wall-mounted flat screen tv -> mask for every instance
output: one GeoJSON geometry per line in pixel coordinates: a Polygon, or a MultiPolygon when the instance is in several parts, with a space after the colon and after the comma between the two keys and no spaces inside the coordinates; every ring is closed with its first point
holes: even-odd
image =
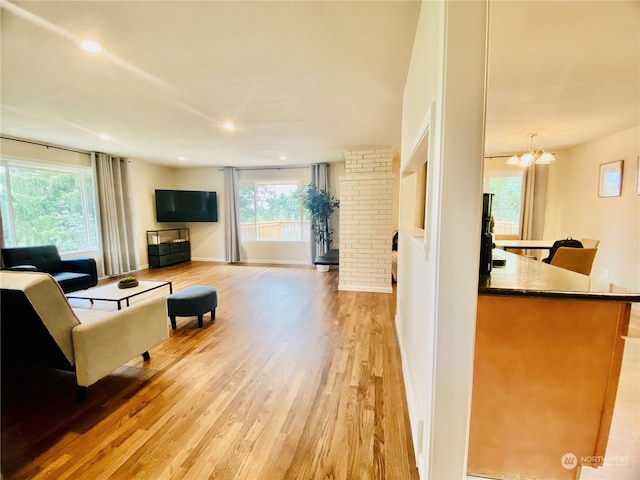
{"type": "Polygon", "coordinates": [[[217,197],[216,192],[177,190],[155,190],[156,218],[158,222],[218,222],[217,197]]]}

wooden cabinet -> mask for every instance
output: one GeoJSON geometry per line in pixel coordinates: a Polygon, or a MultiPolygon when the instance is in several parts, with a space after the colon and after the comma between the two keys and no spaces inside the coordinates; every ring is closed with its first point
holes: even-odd
{"type": "Polygon", "coordinates": [[[640,302],[640,294],[590,277],[511,253],[494,251],[494,258],[503,258],[507,264],[480,278],[475,338],[473,386],[470,420],[467,475],[493,478],[577,480],[583,467],[603,465],[612,418],[632,302],[640,302]]]}
{"type": "Polygon", "coordinates": [[[605,454],[613,412],[624,347],[624,337],[628,331],[630,303],[607,301],[481,295],[478,299],[468,462],[468,475],[481,477],[500,478],[573,480],[579,478],[581,466],[600,466],[605,454]],[[565,454],[575,456],[574,463],[564,464],[565,454]]]}
{"type": "Polygon", "coordinates": [[[190,261],[190,244],[189,229],[185,228],[178,228],[174,229],[151,230],[147,231],[147,245],[149,265],[150,268],[167,266],[182,262],[190,261]]]}

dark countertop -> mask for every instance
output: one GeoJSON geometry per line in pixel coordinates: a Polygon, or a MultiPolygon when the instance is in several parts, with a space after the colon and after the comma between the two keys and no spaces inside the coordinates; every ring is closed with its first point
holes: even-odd
{"type": "Polygon", "coordinates": [[[626,302],[640,302],[640,293],[597,279],[579,274],[568,270],[525,257],[500,250],[493,249],[493,259],[505,259],[507,264],[503,267],[493,267],[491,274],[487,276],[483,275],[479,276],[479,295],[515,296],[592,300],[602,300],[626,302]]]}

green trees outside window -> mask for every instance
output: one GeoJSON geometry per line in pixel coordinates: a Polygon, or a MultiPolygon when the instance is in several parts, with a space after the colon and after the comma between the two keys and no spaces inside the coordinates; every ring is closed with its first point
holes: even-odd
{"type": "Polygon", "coordinates": [[[494,233],[507,233],[520,234],[520,222],[522,199],[522,183],[523,179],[522,174],[494,175],[485,178],[485,186],[484,191],[488,193],[494,193],[492,205],[492,213],[495,225],[494,229],[494,233]]]}
{"type": "Polygon", "coordinates": [[[239,191],[240,209],[240,236],[243,241],[258,241],[262,240],[285,241],[305,241],[309,239],[309,218],[302,205],[302,194],[305,183],[241,182],[239,191]]]}
{"type": "Polygon", "coordinates": [[[98,250],[98,233],[93,176],[90,168],[59,167],[29,164],[21,162],[4,160],[0,166],[0,207],[2,212],[4,237],[6,246],[27,246],[49,244],[55,244],[61,253],[98,250]]]}

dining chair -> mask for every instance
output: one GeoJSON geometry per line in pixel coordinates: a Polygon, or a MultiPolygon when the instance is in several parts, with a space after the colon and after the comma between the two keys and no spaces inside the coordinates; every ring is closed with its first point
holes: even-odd
{"type": "Polygon", "coordinates": [[[600,240],[588,238],[581,238],[580,241],[583,245],[584,248],[597,248],[600,242],[600,240]]]}
{"type": "Polygon", "coordinates": [[[585,275],[590,275],[594,259],[597,252],[597,248],[582,248],[560,247],[555,253],[551,260],[550,264],[576,272],[585,275]]]}

